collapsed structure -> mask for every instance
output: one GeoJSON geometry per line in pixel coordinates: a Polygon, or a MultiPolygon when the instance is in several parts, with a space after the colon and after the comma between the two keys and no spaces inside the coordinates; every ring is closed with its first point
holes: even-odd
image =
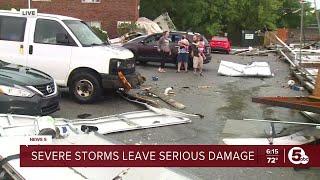
{"type": "Polygon", "coordinates": [[[63,167],[51,167],[29,168],[20,166],[20,145],[107,145],[120,144],[103,136],[103,134],[139,129],[141,129],[179,124],[191,122],[187,114],[169,110],[153,108],[153,110],[138,111],[91,119],[79,119],[71,120],[60,118],[54,118],[46,116],[42,117],[27,116],[21,115],[0,115],[0,146],[5,148],[0,148],[0,179],[41,179],[44,173],[48,177],[54,177],[54,179],[111,179],[115,180],[124,179],[180,179],[178,180],[190,179],[185,176],[165,168],[137,168],[117,167],[107,168],[63,167]]]}

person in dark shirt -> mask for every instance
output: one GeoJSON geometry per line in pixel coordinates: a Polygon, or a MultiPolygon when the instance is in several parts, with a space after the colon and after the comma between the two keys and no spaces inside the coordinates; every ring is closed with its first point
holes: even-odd
{"type": "Polygon", "coordinates": [[[165,72],[164,67],[165,69],[165,63],[171,54],[170,44],[169,33],[168,31],[165,31],[160,39],[159,38],[158,45],[158,52],[160,52],[162,56],[161,63],[161,65],[158,70],[160,72],[165,72]]]}

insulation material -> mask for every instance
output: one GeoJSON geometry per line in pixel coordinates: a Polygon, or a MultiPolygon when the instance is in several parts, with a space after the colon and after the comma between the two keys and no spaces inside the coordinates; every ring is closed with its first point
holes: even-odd
{"type": "Polygon", "coordinates": [[[271,73],[270,65],[266,62],[253,62],[249,64],[245,65],[231,62],[225,61],[221,61],[218,71],[218,74],[228,76],[243,76],[262,77],[269,77],[273,76],[272,71],[271,73]]]}
{"type": "Polygon", "coordinates": [[[136,23],[138,26],[140,28],[144,30],[145,30],[146,34],[150,34],[159,33],[163,32],[163,31],[158,24],[154,22],[149,19],[144,17],[140,17],[137,21],[136,23]]]}
{"type": "Polygon", "coordinates": [[[168,13],[166,13],[168,12],[164,13],[157,17],[154,21],[154,22],[158,24],[163,31],[175,31],[176,29],[176,28],[168,13]]]}

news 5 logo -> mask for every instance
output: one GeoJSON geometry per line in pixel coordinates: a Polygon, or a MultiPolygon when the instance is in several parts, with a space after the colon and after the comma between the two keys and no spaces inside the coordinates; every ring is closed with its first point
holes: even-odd
{"type": "Polygon", "coordinates": [[[300,147],[294,147],[290,149],[288,153],[288,158],[290,161],[292,163],[296,165],[300,164],[304,164],[304,165],[308,163],[309,162],[309,158],[306,154],[304,150],[300,147]]]}

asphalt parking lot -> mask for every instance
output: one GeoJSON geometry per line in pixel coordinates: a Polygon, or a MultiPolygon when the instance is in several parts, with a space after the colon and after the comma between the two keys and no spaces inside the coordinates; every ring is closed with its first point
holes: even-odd
{"type": "MultiPolygon", "coordinates": [[[[147,78],[147,82],[144,84],[153,86],[163,90],[168,87],[173,87],[175,94],[174,98],[188,107],[182,111],[192,113],[199,113],[204,115],[205,119],[193,119],[193,123],[180,125],[112,134],[106,135],[108,137],[125,144],[219,144],[225,135],[222,133],[227,119],[239,119],[248,118],[265,119],[272,118],[290,121],[307,121],[296,111],[283,108],[268,107],[251,102],[251,96],[297,96],[307,94],[303,91],[295,91],[291,90],[286,87],[287,82],[290,78],[288,64],[279,60],[272,54],[266,57],[248,57],[229,55],[214,54],[211,63],[205,65],[204,77],[196,76],[191,72],[187,73],[176,73],[174,66],[169,65],[166,73],[160,74],[157,71],[157,65],[151,64],[136,67],[138,71],[147,78]],[[275,76],[271,78],[252,78],[219,76],[217,73],[220,60],[224,60],[242,63],[248,63],[252,61],[268,61],[275,76]],[[151,81],[154,75],[159,77],[159,81],[151,81]],[[199,88],[199,86],[210,86],[207,88],[199,88]]],[[[296,171],[290,168],[184,168],[178,170],[202,179],[293,179],[320,179],[320,169],[309,169],[296,171]]],[[[53,114],[54,117],[77,118],[78,115],[86,113],[92,115],[89,117],[97,117],[131,111],[142,110],[142,107],[128,102],[118,97],[115,93],[109,92],[97,104],[83,105],[75,103],[66,92],[62,93],[61,110],[53,114]]],[[[238,136],[245,136],[250,134],[244,129],[242,134],[238,136]]],[[[174,109],[166,105],[165,107],[174,109]]]]}

